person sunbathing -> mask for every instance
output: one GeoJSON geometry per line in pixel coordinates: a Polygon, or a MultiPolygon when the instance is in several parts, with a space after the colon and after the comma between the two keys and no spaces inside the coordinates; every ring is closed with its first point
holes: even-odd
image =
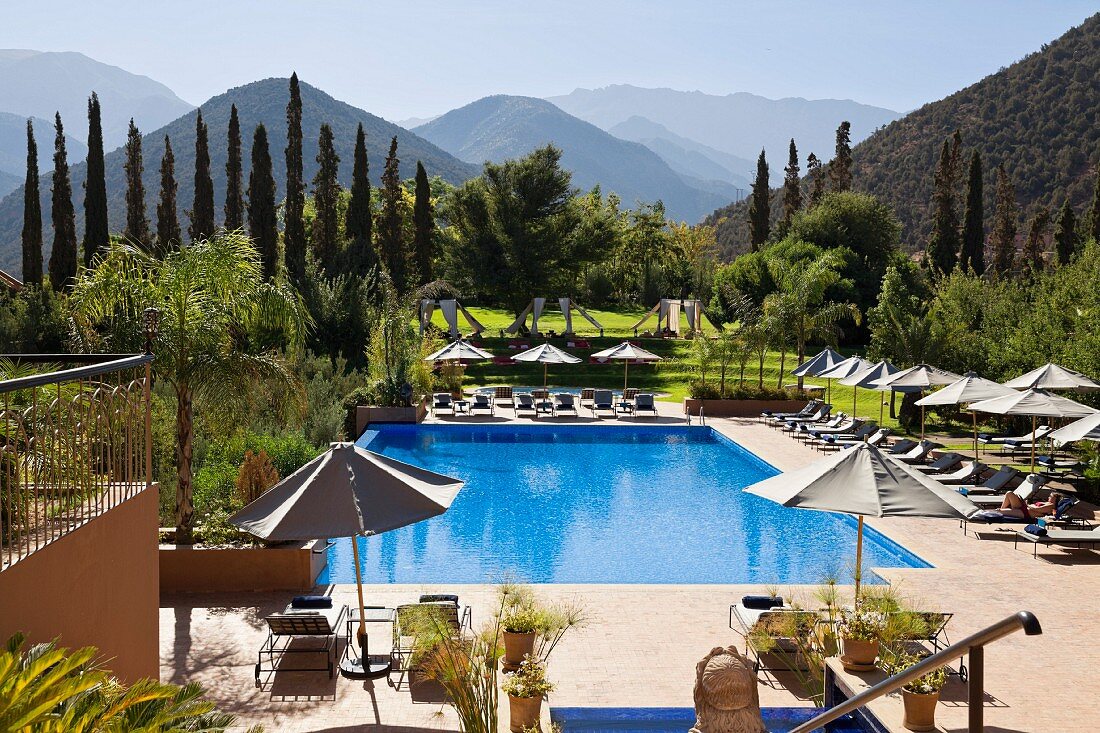
{"type": "Polygon", "coordinates": [[[1046,501],[1036,502],[1029,504],[1011,491],[1005,497],[998,511],[1002,516],[1024,519],[1035,519],[1039,517],[1051,515],[1057,511],[1057,507],[1063,496],[1056,492],[1051,493],[1046,501]]]}

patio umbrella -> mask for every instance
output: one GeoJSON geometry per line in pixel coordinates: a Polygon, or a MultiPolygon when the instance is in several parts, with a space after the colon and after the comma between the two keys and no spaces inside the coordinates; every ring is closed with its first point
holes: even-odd
{"type": "MultiPolygon", "coordinates": [[[[853,419],[856,415],[857,392],[860,387],[879,390],[884,389],[876,385],[877,381],[892,374],[896,373],[899,369],[886,360],[882,360],[839,381],[840,384],[853,387],[853,419]]],[[[882,420],[882,404],[880,399],[880,424],[882,420]]]]}
{"type": "Polygon", "coordinates": [[[1050,433],[1047,437],[1053,442],[1061,445],[1081,440],[1088,440],[1100,443],[1100,411],[1093,414],[1075,421],[1050,433]]]}
{"type": "Polygon", "coordinates": [[[581,359],[547,343],[519,353],[512,357],[514,361],[536,363],[541,363],[544,367],[544,389],[547,384],[547,369],[549,364],[566,364],[579,363],[581,359]]]}
{"type": "MultiPolygon", "coordinates": [[[[436,516],[446,511],[463,485],[462,481],[366,451],[352,443],[333,443],[328,451],[309,462],[229,518],[233,524],[262,539],[277,541],[307,540],[343,536],[352,537],[359,607],[358,641],[361,651],[365,646],[364,600],[357,537],[375,535],[436,516]]],[[[384,664],[373,670],[369,661],[362,657],[341,668],[354,674],[371,674],[383,671],[384,664]]]]}
{"type": "Polygon", "coordinates": [[[832,368],[821,372],[816,376],[827,379],[827,396],[826,401],[830,401],[831,395],[831,383],[832,379],[841,379],[849,377],[872,366],[872,363],[858,356],[852,356],[838,363],[832,368]]]}
{"type": "Polygon", "coordinates": [[[425,357],[424,361],[435,362],[446,362],[481,361],[494,358],[492,354],[461,339],[459,339],[425,357]]]}
{"type": "Polygon", "coordinates": [[[660,361],[662,358],[629,342],[624,342],[619,345],[596,353],[592,357],[624,361],[624,390],[626,389],[628,376],[628,369],[630,361],[660,361]]]}
{"type": "Polygon", "coordinates": [[[1002,396],[977,402],[969,405],[969,410],[1005,415],[1032,416],[1031,471],[1035,469],[1035,443],[1034,438],[1037,417],[1064,418],[1080,418],[1095,414],[1097,410],[1069,399],[1052,394],[1039,389],[1029,389],[1022,392],[1016,392],[1002,396]]]}
{"type": "Polygon", "coordinates": [[[1060,366],[1052,362],[1004,383],[1004,386],[1016,389],[1030,389],[1091,391],[1100,390],[1100,384],[1083,374],[1060,366]]]}
{"type": "MultiPolygon", "coordinates": [[[[926,406],[971,403],[1015,393],[1010,388],[995,382],[979,377],[976,373],[971,371],[955,382],[917,401],[922,409],[926,406]]],[[[978,432],[976,412],[972,411],[974,436],[974,457],[978,457],[978,432]]]]}
{"type": "Polygon", "coordinates": [[[842,355],[830,348],[826,348],[814,356],[804,362],[791,371],[791,375],[798,377],[811,376],[817,376],[822,372],[829,370],[846,359],[842,355]]]}
{"type": "MultiPolygon", "coordinates": [[[[887,387],[892,390],[903,391],[898,388],[917,388],[922,392],[933,386],[946,385],[952,384],[962,378],[960,375],[926,364],[921,363],[895,373],[873,383],[879,387],[887,387]]],[[[921,406],[921,439],[924,440],[925,428],[925,407],[921,406]]]]}
{"type": "Polygon", "coordinates": [[[943,518],[968,518],[979,510],[969,499],[929,477],[911,470],[904,464],[891,458],[872,445],[861,443],[797,470],[777,475],[745,488],[745,492],[760,496],[787,507],[853,514],[858,517],[857,536],[855,594],[858,601],[861,572],[864,517],[901,516],[943,518]]]}

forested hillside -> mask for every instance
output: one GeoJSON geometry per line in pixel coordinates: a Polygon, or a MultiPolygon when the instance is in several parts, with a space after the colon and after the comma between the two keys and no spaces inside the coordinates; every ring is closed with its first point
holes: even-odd
{"type": "MultiPolygon", "coordinates": [[[[1024,216],[1038,206],[1056,209],[1068,197],[1079,213],[1086,208],[1100,152],[1100,127],[1096,122],[1100,101],[1100,15],[1095,16],[1022,60],[942,100],[927,104],[874,134],[853,148],[855,189],[869,192],[893,206],[902,225],[902,244],[910,250],[922,249],[931,227],[929,214],[935,167],[944,139],[959,129],[965,150],[978,149],[984,163],[986,232],[990,227],[995,189],[994,169],[1003,163],[1015,183],[1017,199],[1024,216]]],[[[720,245],[727,256],[748,248],[747,204],[725,206],[707,219],[717,226],[720,245]]],[[[786,162],[772,159],[772,167],[786,162]]],[[[773,216],[779,212],[773,203],[773,216]]]]}

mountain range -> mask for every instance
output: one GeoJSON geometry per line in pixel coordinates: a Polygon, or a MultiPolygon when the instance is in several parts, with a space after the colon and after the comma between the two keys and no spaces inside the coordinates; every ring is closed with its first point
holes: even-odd
{"type": "MultiPolygon", "coordinates": [[[[854,189],[870,192],[893,207],[902,225],[902,242],[910,251],[921,249],[930,232],[933,174],[944,139],[959,130],[967,162],[972,150],[980,151],[984,172],[984,210],[987,233],[992,225],[997,166],[1003,164],[1013,181],[1021,214],[1020,232],[1026,231],[1023,221],[1039,207],[1055,209],[1068,199],[1080,215],[1084,213],[1100,167],[1100,127],[1095,123],[1100,102],[1100,13],[1029,56],[943,99],[925,105],[880,130],[853,148],[854,189]]],[[[707,219],[717,227],[720,247],[727,257],[745,250],[748,242],[747,201],[724,207],[707,219]]],[[[778,216],[777,198],[773,195],[772,214],[778,216]]]]}
{"type": "Polygon", "coordinates": [[[9,49],[0,51],[0,110],[22,116],[53,120],[55,112],[60,112],[68,133],[83,141],[87,139],[87,100],[93,89],[101,101],[105,148],[109,150],[124,144],[130,117],[142,129],[156,129],[194,109],[193,105],[181,99],[168,87],[145,76],[138,75],[73,52],[48,52],[9,49]]]}
{"type": "Polygon", "coordinates": [[[600,185],[605,192],[615,192],[628,207],[661,199],[670,217],[695,222],[737,194],[733,187],[720,181],[696,181],[676,172],[658,155],[644,145],[617,138],[595,126],[571,116],[545,100],[528,97],[498,95],[483,98],[439,117],[424,125],[414,128],[414,132],[469,163],[498,162],[522,156],[543,145],[552,143],[562,149],[562,166],[572,172],[574,185],[582,189],[600,185]]]}
{"type": "MultiPolygon", "coordinates": [[[[0,112],[0,199],[20,187],[25,180],[27,152],[26,123],[27,118],[6,112],[0,112]]],[[[52,168],[53,143],[55,135],[53,123],[37,117],[32,118],[38,152],[39,172],[48,175],[52,168]]],[[[68,159],[72,162],[78,162],[86,157],[87,149],[84,143],[69,135],[66,127],[66,147],[68,159]]]]}
{"type": "MultiPolygon", "coordinates": [[[[391,137],[397,135],[401,177],[413,177],[417,159],[423,162],[430,176],[438,175],[455,184],[477,175],[478,167],[461,161],[420,137],[381,118],[337,100],[311,85],[302,82],[304,177],[308,185],[317,171],[318,130],[325,121],[332,127],[341,162],[339,180],[346,186],[350,185],[356,125],[362,123],[366,133],[372,180],[378,182],[391,137]]],[[[203,103],[201,109],[209,130],[211,170],[214,183],[216,210],[220,221],[225,192],[226,141],[231,104],[238,107],[242,133],[242,150],[247,182],[253,130],[261,121],[267,127],[275,177],[281,198],[285,181],[286,109],[289,98],[287,78],[271,78],[234,88],[203,103]]],[[[156,199],[159,193],[159,166],[164,150],[164,136],[169,136],[174,151],[180,221],[186,226],[185,210],[191,208],[194,186],[196,111],[191,111],[162,127],[143,135],[143,178],[150,221],[154,221],[156,199]]],[[[0,202],[0,268],[18,272],[23,199],[21,186],[0,202]]],[[[118,148],[105,156],[110,224],[112,231],[121,230],[125,215],[124,151],[118,148]]],[[[78,233],[83,233],[83,185],[86,175],[86,164],[71,164],[78,233]]],[[[49,173],[53,163],[42,166],[42,194],[46,259],[54,237],[49,228],[49,173]]]]}

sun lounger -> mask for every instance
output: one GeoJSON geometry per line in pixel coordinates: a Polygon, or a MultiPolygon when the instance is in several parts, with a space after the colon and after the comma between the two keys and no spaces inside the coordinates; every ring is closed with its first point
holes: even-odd
{"type": "Polygon", "coordinates": [[[873,423],[869,424],[862,420],[857,418],[845,419],[842,424],[835,427],[815,428],[808,428],[804,431],[811,437],[811,441],[816,440],[828,435],[857,437],[861,439],[865,436],[870,435],[876,427],[873,423]]]}
{"type": "Polygon", "coordinates": [[[923,440],[907,453],[895,456],[896,459],[908,464],[924,463],[931,451],[936,448],[939,444],[927,440],[923,440]]]}
{"type": "Polygon", "coordinates": [[[537,414],[535,400],[532,394],[528,393],[518,393],[514,395],[514,410],[517,415],[522,411],[531,412],[537,414]]]}
{"type": "MultiPolygon", "coordinates": [[[[1047,478],[1039,474],[1030,474],[1010,492],[1026,502],[1031,498],[1033,494],[1047,482],[1047,478]]],[[[1004,499],[1003,495],[998,494],[984,495],[970,493],[967,498],[976,505],[983,508],[994,508],[1000,506],[1004,499]]]]}
{"type": "Polygon", "coordinates": [[[789,421],[800,421],[804,420],[817,421],[823,417],[827,420],[831,410],[831,404],[826,411],[826,404],[819,401],[813,405],[812,409],[804,410],[794,414],[786,413],[780,413],[773,417],[766,419],[766,423],[773,428],[785,428],[789,421]]]}
{"type": "Polygon", "coordinates": [[[568,393],[558,393],[554,395],[553,404],[553,411],[554,415],[564,412],[571,412],[575,415],[579,415],[577,401],[575,395],[568,393]]]}
{"type": "Polygon", "coordinates": [[[745,639],[746,654],[751,654],[754,661],[754,671],[788,671],[793,667],[804,669],[808,661],[801,658],[796,635],[808,636],[821,619],[817,612],[793,608],[786,606],[769,609],[750,609],[739,603],[730,607],[730,628],[745,639]],[[771,661],[777,662],[778,666],[768,666],[771,661]]]}
{"type": "Polygon", "coordinates": [[[656,417],[658,413],[655,403],[654,395],[650,393],[638,393],[634,402],[634,413],[636,417],[639,412],[650,412],[656,417]]]}
{"type": "Polygon", "coordinates": [[[889,454],[895,456],[907,453],[919,444],[918,442],[906,438],[900,440],[887,450],[889,454]]]}
{"type": "Polygon", "coordinates": [[[971,484],[978,480],[980,476],[988,467],[984,464],[977,461],[968,461],[961,466],[958,470],[950,474],[944,474],[935,476],[936,480],[944,484],[971,484]]]}
{"type": "Polygon", "coordinates": [[[583,407],[587,407],[591,408],[596,390],[593,388],[582,388],[580,395],[579,404],[583,407]]]}
{"type": "Polygon", "coordinates": [[[809,415],[814,410],[822,404],[821,400],[815,398],[809,401],[802,410],[795,412],[775,413],[769,410],[762,411],[760,415],[760,419],[766,422],[773,421],[778,421],[790,417],[796,417],[809,415]]]}
{"type": "Polygon", "coordinates": [[[1009,438],[1004,440],[1003,444],[1006,451],[1014,453],[1029,451],[1049,434],[1053,430],[1052,426],[1046,425],[1038,426],[1033,437],[1029,435],[1025,438],[1009,438]]]}
{"type": "MultiPolygon", "coordinates": [[[[812,439],[812,432],[849,432],[854,423],[845,413],[839,413],[823,423],[788,423],[794,426],[789,435],[799,441],[812,439]]],[[[788,432],[785,427],[783,432],[788,432]]]]}
{"type": "Polygon", "coordinates": [[[826,425],[830,420],[832,405],[823,405],[808,417],[790,418],[784,421],[782,429],[783,432],[794,432],[799,424],[817,424],[826,425]]]}
{"type": "Polygon", "coordinates": [[[416,646],[417,630],[427,624],[433,625],[432,632],[448,629],[455,639],[465,639],[472,631],[472,618],[470,606],[460,607],[457,595],[422,595],[417,603],[398,606],[394,617],[391,673],[399,673],[397,688],[401,683],[401,678],[417,668],[416,653],[428,651],[416,646]]]}
{"type": "Polygon", "coordinates": [[[513,387],[509,386],[497,386],[494,390],[493,399],[494,405],[498,404],[502,405],[506,404],[514,408],[513,399],[513,387]]]}
{"type": "Polygon", "coordinates": [[[454,402],[450,393],[436,393],[433,395],[432,410],[433,415],[437,413],[440,410],[450,410],[453,416],[455,412],[454,402]]]}
{"type": "Polygon", "coordinates": [[[953,468],[963,461],[964,457],[958,453],[948,452],[940,455],[927,465],[915,466],[915,469],[927,473],[943,473],[953,468]]]}
{"type": "Polygon", "coordinates": [[[892,431],[890,428],[881,428],[874,431],[874,423],[869,423],[874,433],[866,437],[866,439],[850,437],[842,435],[824,435],[819,447],[824,452],[843,449],[859,443],[865,442],[870,445],[878,447],[884,447],[887,440],[892,431]]]}
{"type": "Polygon", "coordinates": [[[988,493],[996,493],[1005,490],[1008,484],[1021,475],[1019,471],[1009,466],[1002,466],[997,472],[987,479],[980,485],[960,487],[959,491],[966,495],[988,493]]]}
{"type": "Polygon", "coordinates": [[[337,646],[342,624],[348,613],[347,604],[328,608],[295,608],[288,606],[282,613],[272,614],[264,619],[269,632],[259,651],[254,669],[255,685],[261,689],[277,671],[327,671],[330,679],[334,676],[337,646]],[[325,666],[290,666],[286,656],[300,653],[315,656],[324,653],[326,661],[325,666]],[[301,640],[310,638],[320,643],[311,643],[301,640]]]}
{"type": "Polygon", "coordinates": [[[1033,557],[1036,557],[1039,546],[1064,546],[1071,545],[1079,549],[1086,547],[1095,548],[1100,542],[1100,528],[1088,530],[1070,529],[1048,529],[1046,535],[1036,535],[1024,530],[1019,530],[1014,539],[1014,549],[1022,539],[1033,543],[1033,557]]]}
{"type": "Polygon", "coordinates": [[[986,446],[993,445],[1002,445],[1010,441],[1017,442],[1024,442],[1030,445],[1031,442],[1042,438],[1052,431],[1052,426],[1043,425],[1037,427],[1034,434],[1030,433],[1018,436],[997,436],[984,433],[979,433],[978,440],[979,443],[986,446]]]}
{"type": "Polygon", "coordinates": [[[600,412],[609,412],[613,415],[617,415],[613,392],[610,390],[595,390],[591,409],[594,416],[598,416],[600,412]]]}
{"type": "Polygon", "coordinates": [[[476,410],[487,410],[491,415],[495,414],[495,403],[493,399],[490,395],[483,393],[474,393],[472,396],[468,413],[472,414],[476,410]]]}

